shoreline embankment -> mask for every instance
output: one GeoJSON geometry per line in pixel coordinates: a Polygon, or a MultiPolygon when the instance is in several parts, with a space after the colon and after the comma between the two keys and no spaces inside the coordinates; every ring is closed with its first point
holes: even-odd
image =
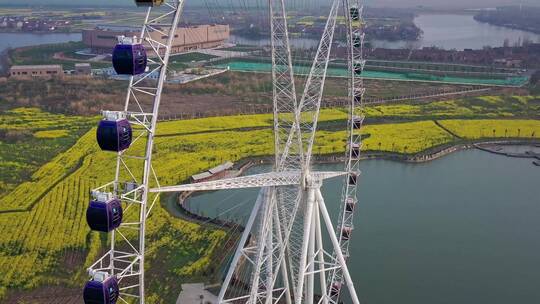
{"type": "MultiPolygon", "coordinates": [[[[413,155],[399,153],[370,151],[363,154],[360,160],[377,159],[381,159],[409,163],[423,163],[433,161],[453,153],[464,150],[472,149],[476,149],[490,153],[510,157],[533,158],[540,160],[540,154],[536,153],[519,153],[501,152],[491,147],[510,145],[535,146],[540,148],[540,140],[534,140],[513,139],[497,140],[492,140],[479,140],[435,147],[429,149],[413,155]]],[[[201,224],[209,224],[223,228],[232,229],[237,229],[240,227],[236,223],[199,215],[189,210],[185,205],[188,198],[192,195],[197,195],[193,192],[186,192],[174,196],[175,203],[171,206],[181,213],[183,217],[201,224]]],[[[272,164],[273,157],[258,157],[254,158],[245,159],[242,166],[228,177],[240,176],[246,170],[256,164],[272,164]]],[[[314,162],[319,164],[330,163],[344,163],[346,157],[335,155],[314,156],[314,162]]]]}

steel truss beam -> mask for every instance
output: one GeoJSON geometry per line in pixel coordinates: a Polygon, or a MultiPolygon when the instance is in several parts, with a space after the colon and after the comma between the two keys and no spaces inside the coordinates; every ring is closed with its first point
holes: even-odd
{"type": "MultiPolygon", "coordinates": [[[[238,177],[205,182],[190,184],[157,188],[150,189],[150,192],[173,192],[196,191],[209,191],[229,189],[235,189],[261,187],[282,186],[298,185],[302,183],[303,177],[301,171],[287,171],[285,172],[274,172],[238,177]]],[[[345,172],[318,172],[316,171],[311,173],[314,177],[314,178],[322,180],[348,174],[345,172]]]]}

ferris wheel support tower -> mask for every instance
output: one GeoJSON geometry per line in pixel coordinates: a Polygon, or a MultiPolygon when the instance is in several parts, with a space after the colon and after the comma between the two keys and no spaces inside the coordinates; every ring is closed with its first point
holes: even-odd
{"type": "MultiPolygon", "coordinates": [[[[145,145],[140,156],[130,149],[118,150],[114,181],[93,190],[93,195],[100,198],[94,208],[107,204],[109,214],[119,217],[115,225],[107,223],[105,231],[111,232],[111,249],[87,270],[98,283],[87,285],[107,297],[115,296],[106,290],[117,290],[121,300],[128,302],[144,303],[144,264],[146,219],[162,192],[197,191],[257,187],[261,189],[227,273],[218,298],[219,303],[256,303],[275,304],[284,302],[288,304],[314,303],[317,277],[320,285],[321,298],[318,303],[338,303],[342,285],[348,288],[353,304],[360,303],[346,264],[352,220],[349,204],[352,198],[356,204],[357,167],[361,138],[354,131],[361,126],[363,117],[356,117],[357,105],[362,105],[363,90],[360,76],[365,62],[362,58],[363,37],[353,23],[359,20],[362,11],[348,0],[333,0],[325,28],[299,103],[297,100],[284,0],[269,0],[271,33],[275,150],[274,172],[256,175],[189,185],[161,187],[152,165],[152,154],[158,111],[173,39],[184,4],[184,0],[135,0],[139,3],[163,5],[163,11],[154,12],[153,6],[148,9],[140,37],[132,38],[145,42],[155,54],[155,58],[147,60],[152,67],[148,73],[130,80],[124,111],[104,113],[106,117],[129,119],[130,124],[138,127],[139,133],[133,141],[145,145]],[[347,164],[343,172],[320,172],[312,170],[311,156],[338,14],[342,1],[347,21],[349,54],[349,96],[351,100],[349,112],[347,164]],[[336,232],[333,226],[320,189],[325,179],[345,176],[342,212],[336,232]],[[168,38],[165,44],[151,38],[152,31],[168,38]],[[330,246],[322,241],[324,230],[331,241],[330,246]],[[143,102],[144,98],[151,98],[151,107],[143,102]],[[151,81],[149,76],[159,74],[157,81],[151,81]],[[124,211],[119,207],[119,199],[126,207],[124,211]],[[122,211],[127,220],[122,223],[122,211]],[[104,289],[106,283],[113,289],[104,289]]],[[[127,46],[141,58],[141,42],[127,46]]],[[[107,303],[117,302],[109,299],[107,303]]]]}
{"type": "MultiPolygon", "coordinates": [[[[272,73],[274,85],[274,124],[276,157],[273,172],[255,175],[194,184],[153,188],[151,192],[207,191],[256,187],[262,188],[253,208],[219,294],[218,303],[293,303],[314,303],[317,277],[322,295],[319,303],[330,303],[335,296],[334,290],[327,290],[327,278],[334,278],[334,272],[339,270],[341,281],[348,290],[354,304],[358,304],[359,300],[342,251],[339,236],[342,232],[336,232],[329,215],[320,189],[325,179],[346,175],[349,184],[351,172],[320,172],[311,170],[311,157],[326,75],[339,7],[342,0],[334,0],[319,46],[298,106],[296,106],[296,99],[290,49],[288,45],[286,17],[283,0],[270,0],[270,8],[272,47],[272,73]],[[331,242],[330,247],[322,241],[324,229],[331,242]]],[[[353,68],[356,63],[349,63],[353,68]]]]}

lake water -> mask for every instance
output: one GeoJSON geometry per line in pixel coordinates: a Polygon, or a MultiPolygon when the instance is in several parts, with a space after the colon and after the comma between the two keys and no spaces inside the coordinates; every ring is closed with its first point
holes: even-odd
{"type": "MultiPolygon", "coordinates": [[[[501,27],[478,22],[473,19],[473,15],[459,14],[421,14],[413,20],[417,26],[422,29],[424,33],[422,38],[415,42],[397,41],[371,40],[374,47],[387,48],[418,48],[434,46],[440,47],[446,49],[453,49],[462,50],[467,48],[476,49],[480,49],[486,46],[491,46],[495,47],[502,46],[507,38],[511,45],[526,39],[535,42],[540,42],[540,35],[528,32],[501,27]]],[[[292,46],[299,48],[316,48],[318,45],[318,40],[314,39],[298,38],[292,37],[290,42],[292,46]]],[[[253,45],[270,45],[269,39],[249,39],[232,35],[230,41],[234,43],[253,45]]]]}
{"type": "MultiPolygon", "coordinates": [[[[530,160],[508,158],[476,150],[468,150],[455,153],[430,163],[410,164],[381,160],[363,161],[361,167],[364,173],[360,186],[359,199],[361,203],[356,215],[349,267],[361,301],[365,303],[390,304],[446,303],[475,304],[540,303],[540,253],[540,187],[540,168],[532,165],[530,160]]],[[[257,189],[212,192],[190,198],[190,208],[208,215],[215,215],[227,212],[225,218],[245,218],[257,194],[257,189]]],[[[341,190],[341,179],[327,181],[323,191],[330,212],[336,216],[338,197],[341,190]]],[[[339,170],[342,165],[320,165],[320,170],[339,170]]],[[[265,170],[259,167],[251,172],[265,170]]]]}
{"type": "Polygon", "coordinates": [[[540,35],[519,30],[516,30],[492,25],[475,21],[472,15],[440,14],[434,14],[432,15],[420,15],[414,20],[415,24],[423,30],[424,34],[420,44],[423,46],[431,46],[433,45],[447,49],[456,49],[461,50],[467,48],[480,49],[486,46],[503,46],[505,39],[508,39],[510,45],[527,40],[531,40],[534,42],[540,42],[540,35]]]}
{"type": "Polygon", "coordinates": [[[0,53],[9,47],[13,48],[27,46],[44,44],[55,43],[59,43],[71,41],[81,41],[82,37],[81,33],[56,33],[44,34],[22,33],[0,33],[0,53]]]}
{"type": "Polygon", "coordinates": [[[524,31],[501,27],[475,21],[473,15],[457,14],[421,14],[415,18],[414,23],[424,31],[422,38],[416,42],[411,42],[399,41],[395,42],[376,40],[372,42],[375,47],[388,48],[408,48],[413,47],[418,48],[434,46],[446,49],[453,49],[462,50],[467,48],[474,49],[480,49],[486,46],[499,47],[504,45],[505,38],[509,40],[510,46],[527,39],[536,42],[540,41],[540,35],[524,31]]]}
{"type": "MultiPolygon", "coordinates": [[[[425,33],[420,41],[412,43],[402,41],[394,42],[376,40],[372,42],[376,47],[397,48],[409,47],[413,45],[417,47],[436,46],[448,49],[456,49],[461,50],[465,48],[479,49],[486,45],[495,46],[502,46],[506,38],[511,44],[528,39],[534,42],[540,41],[540,35],[532,33],[495,26],[475,21],[472,15],[448,14],[421,14],[414,21],[425,33]]],[[[44,34],[22,33],[0,33],[0,53],[9,47],[16,47],[81,40],[81,33],[60,33],[44,34]]],[[[300,48],[317,48],[318,40],[305,38],[291,37],[291,45],[300,48]]],[[[269,45],[269,39],[250,39],[232,35],[230,41],[234,43],[256,45],[269,45]]]]}
{"type": "Polygon", "coordinates": [[[81,33],[49,33],[45,34],[23,33],[0,33],[0,54],[2,54],[5,50],[9,48],[13,48],[36,45],[45,44],[55,43],[59,43],[71,41],[81,41],[82,37],[81,33]]]}

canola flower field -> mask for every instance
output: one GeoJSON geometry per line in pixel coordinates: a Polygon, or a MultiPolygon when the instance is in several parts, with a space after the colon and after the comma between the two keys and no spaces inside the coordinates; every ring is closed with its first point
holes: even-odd
{"type": "MultiPolygon", "coordinates": [[[[25,181],[33,180],[32,174],[56,155],[70,147],[98,121],[98,117],[65,116],[65,115],[48,113],[36,108],[17,108],[0,113],[0,195],[6,194],[25,181]]],[[[2,200],[0,197],[0,205],[4,205],[2,200]]]]}
{"type": "MultiPolygon", "coordinates": [[[[62,144],[68,147],[33,171],[30,177],[5,193],[0,200],[0,295],[1,300],[11,289],[29,289],[48,284],[61,284],[79,289],[86,278],[83,270],[101,254],[107,243],[106,236],[89,230],[85,220],[85,212],[89,197],[89,189],[112,181],[114,154],[100,151],[95,140],[95,118],[64,117],[30,108],[19,108],[0,116],[0,124],[7,129],[25,133],[35,139],[46,140],[43,145],[62,138],[72,138],[62,144]]],[[[273,154],[272,114],[261,114],[207,118],[191,120],[160,122],[154,150],[154,167],[162,185],[172,185],[184,182],[192,175],[228,160],[238,161],[248,157],[267,156],[273,154]]],[[[182,281],[195,280],[216,272],[211,262],[227,236],[226,232],[175,218],[160,206],[153,209],[147,225],[149,282],[151,302],[167,303],[176,297],[182,281]],[[159,282],[160,296],[158,300],[155,282],[159,282]]],[[[435,122],[431,119],[366,125],[363,130],[364,150],[406,153],[417,153],[435,146],[450,144],[462,140],[452,134],[466,139],[515,137],[540,139],[540,120],[489,119],[491,114],[486,114],[486,119],[451,119],[469,113],[462,109],[455,109],[456,115],[447,113],[435,122]]],[[[343,109],[323,109],[320,118],[322,128],[317,134],[314,152],[318,154],[344,153],[346,116],[343,109]]],[[[401,116],[411,119],[419,105],[368,107],[367,114],[401,116]]],[[[443,103],[430,106],[457,108],[459,101],[451,106],[443,103]]],[[[142,149],[144,142],[140,142],[133,150],[142,149]]],[[[495,98],[483,102],[501,102],[495,98]]],[[[9,151],[0,151],[1,155],[8,155],[9,151]]],[[[0,147],[7,150],[7,144],[0,147]]]]}

